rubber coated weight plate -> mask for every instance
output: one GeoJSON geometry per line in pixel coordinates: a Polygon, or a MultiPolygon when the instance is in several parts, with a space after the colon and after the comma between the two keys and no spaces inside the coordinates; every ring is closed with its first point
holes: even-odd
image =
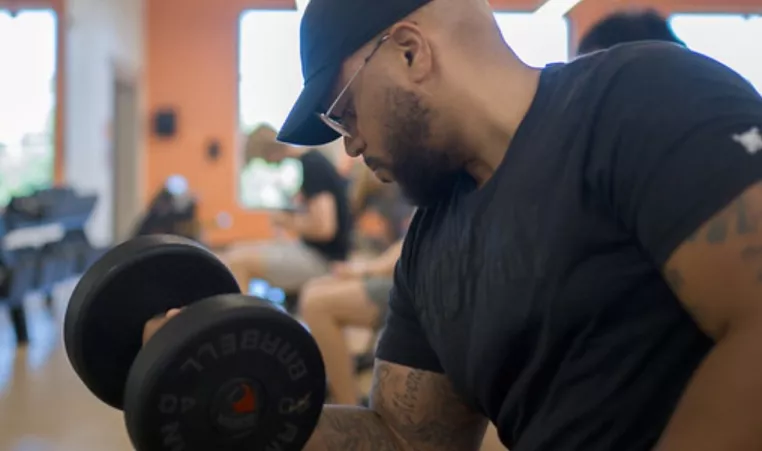
{"type": "Polygon", "coordinates": [[[133,444],[140,451],[169,450],[210,451],[301,450],[316,426],[325,398],[326,377],[322,357],[312,336],[294,319],[260,299],[241,295],[223,295],[202,301],[185,309],[160,329],[142,350],[131,369],[126,390],[125,414],[128,431],[133,444]]]}
{"type": "Polygon", "coordinates": [[[116,408],[122,408],[124,389],[130,366],[141,348],[143,327],[149,319],[172,308],[182,307],[197,300],[218,294],[239,292],[237,284],[227,268],[211,253],[193,241],[175,236],[156,235],[137,238],[113,248],[87,270],[76,287],[68,305],[64,326],[64,339],[68,356],[75,370],[88,388],[102,401],[116,408]]]}

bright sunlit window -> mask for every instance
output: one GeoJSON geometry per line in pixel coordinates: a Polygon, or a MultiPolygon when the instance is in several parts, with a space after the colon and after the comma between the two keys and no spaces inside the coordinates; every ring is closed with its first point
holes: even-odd
{"type": "Polygon", "coordinates": [[[5,206],[12,196],[29,194],[35,190],[52,185],[53,179],[56,82],[56,17],[53,11],[26,11],[13,16],[8,11],[0,10],[0,90],[0,207],[5,206]]]}
{"type": "Polygon", "coordinates": [[[669,20],[676,35],[686,43],[690,48],[713,58],[733,69],[749,80],[758,89],[762,93],[762,65],[759,60],[762,56],[762,16],[755,16],[732,14],[675,14],[669,20]]]}
{"type": "Polygon", "coordinates": [[[519,13],[497,12],[495,16],[505,40],[525,63],[535,67],[543,67],[550,63],[567,61],[569,56],[569,28],[567,19],[563,17],[554,18],[534,16],[530,13],[519,13]]]}
{"type": "Polygon", "coordinates": [[[289,197],[298,191],[301,185],[301,168],[297,161],[288,160],[278,165],[272,165],[257,157],[247,162],[244,150],[246,135],[263,122],[279,130],[302,88],[303,82],[299,52],[299,27],[301,12],[290,10],[277,11],[253,10],[244,13],[240,20],[239,66],[240,86],[239,97],[240,119],[240,152],[242,156],[239,184],[239,201],[246,208],[283,208],[289,203],[289,197]]]}
{"type": "Polygon", "coordinates": [[[299,25],[302,13],[292,10],[275,11],[261,10],[253,10],[242,14],[240,26],[240,110],[242,131],[249,131],[262,122],[266,122],[277,128],[281,126],[302,88],[303,82],[299,52],[299,25]]]}

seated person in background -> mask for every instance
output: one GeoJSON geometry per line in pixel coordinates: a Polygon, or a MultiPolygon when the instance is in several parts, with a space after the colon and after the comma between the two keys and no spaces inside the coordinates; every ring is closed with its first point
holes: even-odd
{"type": "Polygon", "coordinates": [[[373,237],[378,241],[382,241],[380,249],[384,249],[403,237],[412,214],[413,208],[404,198],[396,184],[387,184],[380,181],[365,164],[356,165],[352,177],[353,182],[350,189],[350,204],[352,208],[353,215],[359,222],[357,229],[362,228],[363,218],[367,213],[375,214],[383,220],[383,236],[373,237]]]}
{"type": "Polygon", "coordinates": [[[168,234],[177,235],[196,240],[200,240],[201,228],[197,213],[197,201],[194,195],[189,190],[187,180],[181,176],[173,176],[168,178],[166,183],[161,188],[150,202],[147,212],[142,216],[133,232],[134,236],[158,234],[168,234]]]}
{"type": "Polygon", "coordinates": [[[686,46],[674,33],[666,19],[654,10],[649,9],[641,11],[624,11],[615,13],[605,17],[590,28],[581,39],[578,49],[578,56],[609,48],[621,44],[647,40],[671,42],[682,46],[686,46]]]}
{"type": "Polygon", "coordinates": [[[247,293],[250,281],[255,278],[263,279],[289,293],[298,292],[308,280],[329,273],[331,262],[346,260],[349,251],[352,223],[347,194],[347,182],[337,171],[333,164],[318,150],[293,147],[276,141],[276,130],[264,124],[253,131],[247,141],[246,156],[257,156],[271,163],[278,163],[289,157],[301,161],[303,182],[299,194],[302,206],[298,211],[273,211],[270,216],[275,226],[297,236],[297,240],[282,239],[235,245],[220,256],[234,274],[243,293],[247,293]]]}
{"type": "Polygon", "coordinates": [[[394,267],[400,255],[402,244],[401,239],[379,256],[366,262],[335,263],[332,275],[311,280],[302,290],[299,302],[301,320],[306,324],[316,341],[323,355],[332,402],[337,404],[356,405],[360,399],[360,392],[355,379],[354,363],[345,339],[344,327],[363,327],[377,329],[386,317],[389,294],[393,284],[394,267]]]}
{"type": "Polygon", "coordinates": [[[334,264],[332,275],[314,279],[304,286],[298,302],[301,318],[313,333],[324,357],[332,401],[338,404],[357,405],[359,392],[355,377],[354,362],[343,330],[348,327],[357,327],[377,330],[381,325],[386,315],[389,292],[393,284],[393,268],[400,254],[402,241],[413,212],[413,207],[405,200],[396,184],[381,183],[364,164],[354,168],[350,193],[350,200],[354,217],[360,218],[371,210],[384,222],[386,250],[380,255],[368,260],[334,264]]]}

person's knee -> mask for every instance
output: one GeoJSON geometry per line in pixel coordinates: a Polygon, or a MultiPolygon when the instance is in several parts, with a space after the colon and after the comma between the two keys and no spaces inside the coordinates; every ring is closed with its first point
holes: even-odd
{"type": "Polygon", "coordinates": [[[255,248],[250,247],[245,249],[231,249],[219,255],[219,259],[229,268],[235,272],[244,272],[256,274],[261,272],[262,263],[259,255],[255,248]]]}
{"type": "Polygon", "coordinates": [[[326,310],[327,304],[325,301],[327,296],[327,292],[326,288],[331,285],[326,283],[325,278],[316,278],[308,282],[304,286],[301,291],[299,302],[299,313],[301,317],[307,320],[326,316],[326,310]]]}

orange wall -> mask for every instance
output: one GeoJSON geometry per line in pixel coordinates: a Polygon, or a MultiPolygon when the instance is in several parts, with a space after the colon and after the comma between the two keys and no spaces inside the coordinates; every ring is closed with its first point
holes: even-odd
{"type": "Polygon", "coordinates": [[[66,45],[65,0],[0,0],[0,9],[7,9],[13,11],[24,9],[53,9],[58,17],[57,37],[56,100],[56,125],[54,141],[55,152],[54,163],[54,183],[63,183],[64,165],[64,131],[65,119],[64,115],[65,95],[65,49],[66,45]]]}
{"type": "Polygon", "coordinates": [[[150,199],[170,174],[181,174],[188,178],[191,187],[200,196],[200,214],[202,222],[210,221],[218,212],[228,212],[233,220],[233,227],[227,230],[209,231],[206,237],[211,243],[218,244],[238,239],[262,238],[270,235],[269,224],[262,213],[248,212],[239,207],[236,192],[238,160],[238,104],[237,99],[238,83],[237,60],[238,22],[242,11],[253,8],[289,8],[294,4],[288,0],[148,0],[146,11],[146,75],[147,103],[149,116],[158,108],[170,106],[176,109],[178,117],[178,134],[170,140],[158,140],[151,132],[150,123],[145,126],[147,133],[145,198],[150,199]],[[205,155],[206,144],[211,140],[218,140],[221,145],[221,156],[212,163],[205,155]]]}
{"type": "MultiPolygon", "coordinates": [[[[233,219],[233,228],[208,232],[207,239],[216,246],[236,240],[266,238],[272,234],[265,214],[247,211],[238,206],[236,191],[238,161],[237,60],[238,19],[243,10],[255,8],[293,8],[293,0],[147,0],[146,52],[147,58],[146,82],[149,113],[160,107],[173,106],[178,113],[178,136],[165,142],[148,135],[147,143],[145,195],[148,199],[171,174],[180,173],[187,177],[192,187],[200,195],[200,213],[202,221],[209,221],[220,212],[229,212],[233,219]],[[221,143],[222,156],[212,163],[205,156],[205,144],[214,138],[221,143]]],[[[585,0],[570,13],[573,44],[590,24],[608,12],[635,4],[654,6],[666,13],[702,11],[760,11],[759,0],[585,0]]],[[[542,0],[492,0],[496,9],[526,11],[534,10],[542,0]]]]}

